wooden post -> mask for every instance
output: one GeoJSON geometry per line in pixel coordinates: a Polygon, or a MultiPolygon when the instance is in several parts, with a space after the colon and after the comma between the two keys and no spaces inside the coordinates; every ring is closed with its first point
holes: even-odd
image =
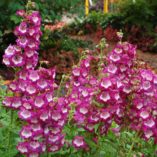
{"type": "Polygon", "coordinates": [[[108,13],[109,0],[104,0],[104,13],[108,13]]]}
{"type": "Polygon", "coordinates": [[[85,15],[87,16],[89,13],[89,0],[85,0],[85,15]]]}

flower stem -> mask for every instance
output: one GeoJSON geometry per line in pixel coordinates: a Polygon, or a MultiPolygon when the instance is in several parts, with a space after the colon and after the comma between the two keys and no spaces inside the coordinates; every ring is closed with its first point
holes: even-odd
{"type": "Polygon", "coordinates": [[[48,151],[47,152],[46,156],[49,157],[50,157],[50,155],[48,151]]]}
{"type": "Polygon", "coordinates": [[[58,98],[61,94],[62,88],[63,82],[64,84],[65,75],[63,74],[58,88],[57,92],[57,96],[58,98]]]}
{"type": "MultiPolygon", "coordinates": [[[[100,57],[99,55],[100,60],[99,61],[99,65],[98,70],[101,71],[103,67],[104,63],[104,51],[106,46],[106,42],[105,38],[102,38],[98,46],[100,49],[100,57]]],[[[99,75],[99,77],[100,77],[100,76],[99,75]]]]}
{"type": "Polygon", "coordinates": [[[8,150],[10,150],[11,140],[11,133],[13,121],[14,115],[14,113],[11,109],[10,114],[10,122],[9,126],[10,128],[8,134],[8,150]]]}
{"type": "Polygon", "coordinates": [[[136,142],[136,140],[138,136],[138,132],[137,132],[134,137],[130,148],[128,153],[127,157],[131,157],[131,154],[133,149],[136,142]]]}

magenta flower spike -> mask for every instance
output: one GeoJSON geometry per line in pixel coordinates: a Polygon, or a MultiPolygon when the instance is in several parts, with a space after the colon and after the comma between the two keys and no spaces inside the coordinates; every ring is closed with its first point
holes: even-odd
{"type": "Polygon", "coordinates": [[[55,69],[47,69],[41,68],[37,69],[38,57],[38,51],[40,43],[40,37],[42,34],[40,29],[41,23],[41,18],[38,11],[32,11],[27,13],[23,10],[19,10],[21,11],[17,11],[17,15],[21,16],[23,19],[19,26],[16,27],[14,33],[17,37],[16,44],[8,46],[3,57],[3,63],[7,65],[8,67],[19,68],[16,74],[16,79],[9,84],[9,89],[18,96],[6,97],[3,102],[3,106],[12,108],[18,111],[18,115],[20,119],[26,122],[26,125],[23,126],[19,134],[22,139],[22,141],[18,144],[17,148],[20,152],[26,156],[31,157],[38,157],[42,153],[46,151],[54,152],[60,149],[64,144],[64,134],[61,132],[67,120],[69,111],[68,102],[66,98],[60,98],[54,102],[53,97],[54,90],[56,89],[55,80],[55,69]]]}

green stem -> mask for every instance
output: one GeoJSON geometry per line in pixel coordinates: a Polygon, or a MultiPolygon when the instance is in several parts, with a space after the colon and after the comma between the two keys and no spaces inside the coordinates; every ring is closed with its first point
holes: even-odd
{"type": "Polygon", "coordinates": [[[10,122],[9,127],[10,127],[8,135],[8,150],[10,150],[11,142],[11,133],[13,121],[14,115],[14,113],[11,109],[10,114],[10,122]]]}
{"type": "Polygon", "coordinates": [[[63,73],[62,78],[57,91],[57,97],[61,96],[60,95],[60,91],[61,93],[62,86],[64,82],[65,75],[63,73]]]}
{"type": "Polygon", "coordinates": [[[47,150],[47,157],[51,157],[51,155],[47,150]]]}
{"type": "Polygon", "coordinates": [[[138,136],[138,132],[137,132],[134,137],[130,148],[128,153],[127,157],[131,157],[132,151],[136,142],[136,140],[138,136]]]}
{"type": "Polygon", "coordinates": [[[105,39],[101,39],[100,43],[99,44],[100,51],[100,55],[99,68],[98,66],[100,72],[102,70],[102,66],[104,63],[104,57],[103,59],[104,55],[104,50],[106,46],[106,42],[105,39]]]}
{"type": "Polygon", "coordinates": [[[51,157],[51,152],[50,154],[48,150],[48,146],[47,144],[46,149],[45,156],[47,157],[51,157]]]}
{"type": "Polygon", "coordinates": [[[103,46],[101,46],[100,59],[101,66],[103,63],[103,49],[104,51],[103,46]]]}

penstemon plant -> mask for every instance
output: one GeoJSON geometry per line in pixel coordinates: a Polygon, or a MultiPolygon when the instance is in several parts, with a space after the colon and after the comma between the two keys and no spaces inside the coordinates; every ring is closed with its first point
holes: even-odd
{"type": "MultiPolygon", "coordinates": [[[[13,96],[6,96],[3,102],[4,106],[18,111],[18,116],[22,121],[22,128],[19,134],[22,140],[17,146],[20,153],[28,157],[37,157],[44,153],[48,156],[50,156],[49,152],[58,152],[65,144],[67,149],[72,145],[76,150],[82,150],[83,157],[83,151],[90,152],[94,144],[98,152],[101,146],[102,138],[112,130],[116,135],[127,129],[137,132],[135,137],[142,137],[146,140],[153,138],[156,144],[157,140],[157,76],[151,69],[143,67],[136,58],[136,47],[126,42],[122,42],[122,33],[117,33],[120,40],[112,51],[105,57],[103,52],[107,45],[103,39],[98,47],[100,53],[95,53],[91,51],[87,51],[85,55],[82,56],[80,61],[77,65],[73,67],[72,72],[70,76],[65,76],[58,87],[55,82],[55,69],[45,69],[37,66],[38,62],[38,51],[40,43],[40,38],[42,34],[40,29],[41,25],[41,18],[38,11],[28,10],[27,11],[21,10],[16,12],[22,19],[20,25],[16,27],[14,32],[17,37],[16,44],[8,46],[3,57],[3,63],[8,66],[16,69],[15,79],[8,85],[9,90],[13,92],[13,96]],[[72,129],[76,129],[75,134],[68,139],[66,137],[72,129]],[[62,86],[66,84],[63,89],[67,93],[61,96],[62,86]],[[64,81],[64,78],[69,79],[64,81]]],[[[135,139],[127,153],[128,157],[132,155],[135,139]]]]}
{"type": "Polygon", "coordinates": [[[40,153],[47,151],[53,152],[59,150],[64,143],[64,136],[61,132],[67,117],[68,110],[67,101],[65,98],[59,98],[53,101],[53,93],[56,86],[54,81],[55,77],[55,69],[46,69],[42,68],[36,69],[38,61],[38,55],[37,51],[39,48],[41,32],[40,29],[41,23],[41,19],[38,11],[27,11],[21,10],[16,13],[22,17],[22,21],[18,27],[17,26],[14,32],[17,37],[16,45],[10,45],[5,51],[3,58],[3,63],[9,67],[13,67],[17,70],[15,80],[10,83],[8,87],[14,93],[14,97],[6,97],[3,102],[4,106],[9,107],[13,109],[18,110],[18,115],[20,119],[26,122],[23,126],[20,132],[20,137],[24,140],[18,144],[17,149],[23,154],[30,157],[34,157],[39,156],[40,153]]]}

